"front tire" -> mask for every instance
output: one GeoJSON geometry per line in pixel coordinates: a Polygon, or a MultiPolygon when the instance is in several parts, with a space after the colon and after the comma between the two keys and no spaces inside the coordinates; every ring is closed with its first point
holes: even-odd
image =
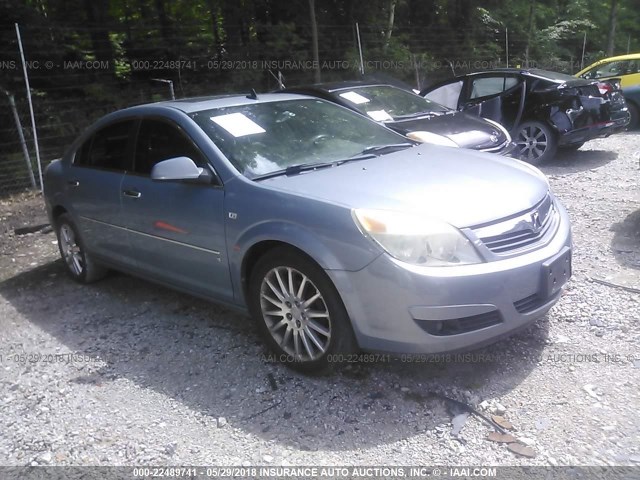
{"type": "Polygon", "coordinates": [[[515,141],[516,145],[516,154],[520,160],[522,160],[533,165],[538,165],[553,158],[557,150],[557,139],[555,134],[548,125],[540,122],[532,121],[528,121],[520,125],[515,141]]]}
{"type": "Polygon", "coordinates": [[[68,214],[62,214],[56,221],[56,231],[59,249],[61,256],[65,263],[66,269],[69,275],[76,281],[80,283],[92,283],[104,277],[108,271],[105,268],[95,263],[86,250],[76,227],[68,214]]]}
{"type": "Polygon", "coordinates": [[[276,354],[279,361],[294,369],[307,372],[315,372],[327,370],[336,364],[340,357],[333,354],[345,354],[355,350],[355,341],[349,318],[337,291],[324,271],[310,259],[292,249],[278,248],[268,252],[258,260],[251,274],[248,291],[250,311],[268,345],[276,354]]]}

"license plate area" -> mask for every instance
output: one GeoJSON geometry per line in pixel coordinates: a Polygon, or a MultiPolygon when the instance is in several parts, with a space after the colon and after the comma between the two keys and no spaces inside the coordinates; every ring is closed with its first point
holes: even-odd
{"type": "Polygon", "coordinates": [[[571,256],[571,249],[565,246],[565,249],[557,255],[543,263],[543,292],[549,297],[555,295],[569,279],[572,273],[571,256]]]}

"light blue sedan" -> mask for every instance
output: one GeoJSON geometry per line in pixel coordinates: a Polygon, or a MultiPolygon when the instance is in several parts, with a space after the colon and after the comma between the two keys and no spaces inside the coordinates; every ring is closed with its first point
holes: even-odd
{"type": "Polygon", "coordinates": [[[45,198],[50,219],[57,233],[60,251],[71,277],[83,283],[97,280],[112,268],[249,312],[279,360],[302,370],[316,370],[345,358],[345,354],[360,350],[400,353],[438,353],[471,349],[512,333],[545,314],[558,299],[571,271],[571,232],[566,210],[552,194],[545,176],[534,167],[512,159],[461,149],[417,144],[345,108],[317,99],[296,95],[254,95],[200,98],[131,107],[106,116],[88,129],[59,161],[52,162],[45,174],[45,198]]]}

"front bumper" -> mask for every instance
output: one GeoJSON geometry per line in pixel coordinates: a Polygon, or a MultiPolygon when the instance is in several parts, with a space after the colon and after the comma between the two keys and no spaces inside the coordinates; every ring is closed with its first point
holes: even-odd
{"type": "Polygon", "coordinates": [[[546,277],[550,260],[571,257],[571,234],[568,216],[563,207],[557,204],[560,217],[558,229],[549,243],[529,253],[502,260],[467,266],[434,268],[412,266],[400,262],[384,253],[362,270],[355,272],[336,270],[326,271],[341,294],[351,320],[359,346],[365,350],[399,353],[435,353],[464,351],[494,342],[500,338],[514,333],[544,315],[559,299],[561,292],[557,289],[549,290],[546,277]],[[448,328],[455,325],[454,333],[448,328]]]}

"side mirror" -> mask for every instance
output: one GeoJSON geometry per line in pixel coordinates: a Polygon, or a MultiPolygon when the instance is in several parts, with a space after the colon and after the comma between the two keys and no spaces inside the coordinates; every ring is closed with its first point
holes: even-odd
{"type": "Polygon", "coordinates": [[[199,168],[189,157],[176,157],[159,162],[153,166],[151,173],[151,179],[155,181],[188,181],[198,183],[210,183],[212,176],[210,172],[203,168],[199,168]]]}

